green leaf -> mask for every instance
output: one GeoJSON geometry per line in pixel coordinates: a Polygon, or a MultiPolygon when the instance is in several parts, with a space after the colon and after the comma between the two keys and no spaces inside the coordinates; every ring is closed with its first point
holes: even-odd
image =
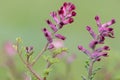
{"type": "Polygon", "coordinates": [[[52,64],[56,63],[60,61],[58,58],[51,58],[50,57],[49,62],[52,64]]]}
{"type": "Polygon", "coordinates": [[[23,42],[21,37],[17,37],[16,40],[17,43],[22,43],[23,42]]]}
{"type": "Polygon", "coordinates": [[[47,76],[50,72],[51,71],[53,70],[50,68],[46,68],[48,69],[44,69],[44,71],[42,77],[47,77],[47,76]]]}
{"type": "Polygon", "coordinates": [[[52,56],[44,55],[43,54],[43,58],[46,60],[50,59],[51,57],[52,56]]]}
{"type": "Polygon", "coordinates": [[[60,49],[55,49],[53,52],[53,54],[57,55],[58,54],[62,53],[63,52],[67,52],[68,49],[66,48],[58,48],[60,49]]]}
{"type": "Polygon", "coordinates": [[[82,77],[82,80],[87,80],[84,76],[80,76],[82,77]]]}
{"type": "Polygon", "coordinates": [[[85,63],[85,67],[88,71],[89,64],[89,61],[86,61],[85,63]]]}

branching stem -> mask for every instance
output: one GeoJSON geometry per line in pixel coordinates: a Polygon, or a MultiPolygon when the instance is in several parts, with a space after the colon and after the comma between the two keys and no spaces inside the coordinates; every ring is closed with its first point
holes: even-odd
{"type": "Polygon", "coordinates": [[[23,59],[22,54],[22,53],[19,49],[19,44],[17,44],[17,51],[19,56],[21,60],[24,64],[29,70],[38,80],[42,80],[42,79],[35,71],[32,67],[30,63],[29,62],[28,60],[27,62],[23,59]]]}
{"type": "Polygon", "coordinates": [[[42,54],[46,51],[49,44],[50,43],[47,43],[38,55],[37,55],[32,63],[32,66],[38,61],[42,54]]]}

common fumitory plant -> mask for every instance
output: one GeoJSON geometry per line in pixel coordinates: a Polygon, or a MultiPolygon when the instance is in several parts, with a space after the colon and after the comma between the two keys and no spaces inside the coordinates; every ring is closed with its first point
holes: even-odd
{"type": "MultiPolygon", "coordinates": [[[[43,33],[46,40],[46,43],[40,52],[33,58],[31,58],[34,53],[34,47],[32,46],[22,46],[23,42],[21,38],[20,37],[16,39],[16,41],[15,45],[11,47],[11,44],[10,44],[5,47],[7,52],[10,52],[9,55],[13,55],[13,53],[15,50],[16,48],[16,51],[18,54],[21,60],[24,64],[28,70],[31,74],[32,75],[27,75],[26,73],[23,77],[25,78],[23,78],[20,76],[22,79],[27,80],[47,80],[47,77],[50,73],[52,69],[53,64],[58,63],[61,58],[65,56],[67,52],[67,48],[65,48],[64,43],[64,42],[66,39],[67,38],[63,35],[58,33],[58,31],[62,29],[66,25],[70,24],[74,22],[74,16],[76,16],[75,8],[76,10],[76,8],[74,4],[70,2],[64,2],[60,9],[56,11],[50,12],[50,16],[54,19],[53,20],[47,19],[46,22],[50,28],[50,31],[48,28],[44,27],[42,30],[43,33]],[[36,63],[40,58],[41,57],[43,57],[46,63],[44,70],[39,72],[37,71],[33,68],[36,63]],[[47,55],[45,55],[45,54],[46,51],[52,53],[48,55],[46,52],[47,55]],[[23,54],[24,53],[26,54],[23,54]]],[[[114,38],[114,32],[113,28],[109,27],[115,23],[115,19],[113,19],[103,24],[102,24],[99,16],[95,16],[95,20],[98,27],[98,33],[95,33],[91,26],[87,26],[86,29],[90,34],[92,36],[92,40],[89,42],[89,46],[90,50],[89,50],[85,48],[81,45],[78,45],[78,49],[84,53],[86,54],[89,59],[89,61],[86,61],[86,63],[85,67],[88,71],[88,76],[84,77],[83,75],[82,78],[84,80],[93,80],[96,73],[100,68],[94,69],[93,67],[95,62],[101,61],[102,56],[103,57],[107,57],[108,56],[108,52],[110,49],[108,45],[104,45],[106,38],[114,38]]],[[[66,59],[67,69],[66,71],[68,76],[70,69],[70,64],[76,59],[76,55],[74,54],[72,55],[66,59]]]]}
{"type": "Polygon", "coordinates": [[[96,71],[100,69],[101,68],[93,69],[93,67],[94,63],[100,61],[101,59],[101,57],[107,57],[108,55],[108,51],[110,50],[109,46],[103,45],[107,37],[110,38],[114,38],[114,32],[113,28],[111,28],[109,27],[115,23],[115,19],[110,20],[110,21],[103,24],[102,24],[99,16],[95,16],[95,20],[98,27],[98,33],[95,33],[91,27],[92,26],[87,26],[86,29],[90,34],[91,35],[93,39],[90,41],[89,46],[89,48],[92,50],[89,50],[80,45],[79,44],[78,49],[84,53],[89,57],[89,61],[86,62],[86,66],[85,67],[87,68],[88,72],[88,77],[86,77],[82,76],[83,80],[93,80],[94,76],[96,73],[96,71]],[[101,44],[104,46],[97,47],[97,45],[100,45],[101,44]]]}
{"type": "MultiPolygon", "coordinates": [[[[62,55],[66,52],[67,48],[65,48],[63,43],[66,38],[66,37],[61,34],[57,33],[58,31],[62,29],[65,25],[70,24],[75,21],[74,20],[73,17],[76,16],[76,12],[74,11],[76,8],[74,4],[70,2],[64,2],[64,4],[62,5],[58,11],[54,11],[50,13],[50,16],[53,18],[54,22],[50,21],[52,20],[47,19],[46,22],[51,29],[51,30],[46,29],[48,28],[43,28],[42,30],[45,37],[47,41],[45,45],[38,55],[32,60],[31,59],[32,54],[34,54],[34,47],[32,46],[21,47],[22,40],[21,38],[17,38],[16,43],[17,44],[13,46],[16,48],[17,52],[18,53],[20,58],[25,65],[34,77],[35,78],[38,80],[47,80],[47,77],[52,69],[51,67],[54,63],[58,62],[60,58],[58,57],[62,56],[59,54],[63,54],[62,55]],[[38,74],[38,72],[36,72],[33,68],[33,67],[35,64],[43,54],[43,53],[47,51],[47,50],[51,52],[52,52],[52,54],[48,56],[45,56],[44,54],[44,58],[46,62],[46,66],[43,72],[42,73],[44,74],[38,74]],[[27,53],[26,54],[26,59],[23,58],[23,52],[27,53]]],[[[31,79],[27,79],[27,80],[31,80],[31,79]]],[[[34,79],[31,77],[32,79],[32,80],[34,79]]]]}

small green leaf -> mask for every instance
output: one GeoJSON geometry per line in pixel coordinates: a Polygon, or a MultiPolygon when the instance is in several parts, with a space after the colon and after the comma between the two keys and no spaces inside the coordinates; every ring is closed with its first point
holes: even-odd
{"type": "Polygon", "coordinates": [[[22,38],[21,37],[17,37],[16,39],[17,43],[22,43],[22,38]]]}
{"type": "Polygon", "coordinates": [[[49,61],[52,65],[53,64],[59,62],[59,59],[57,58],[50,58],[49,61]]]}
{"type": "Polygon", "coordinates": [[[82,77],[82,80],[87,80],[84,76],[80,76],[82,77]]]}
{"type": "Polygon", "coordinates": [[[69,49],[65,48],[58,48],[60,49],[55,49],[53,52],[53,54],[57,55],[58,54],[63,53],[61,52],[65,52],[69,49]]]}
{"type": "Polygon", "coordinates": [[[43,55],[43,58],[46,60],[50,59],[51,57],[47,55],[43,55]]]}
{"type": "Polygon", "coordinates": [[[89,61],[86,61],[85,63],[85,67],[88,71],[89,64],[89,61]]]}
{"type": "Polygon", "coordinates": [[[46,68],[48,69],[45,69],[43,73],[43,77],[46,77],[49,73],[49,72],[53,70],[50,68],[46,68]]]}

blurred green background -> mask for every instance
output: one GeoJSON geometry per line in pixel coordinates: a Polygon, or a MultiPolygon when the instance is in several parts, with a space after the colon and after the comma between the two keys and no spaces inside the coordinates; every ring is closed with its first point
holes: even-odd
{"type": "MultiPolygon", "coordinates": [[[[71,24],[64,27],[65,28],[58,32],[61,33],[67,37],[65,44],[69,49],[69,51],[68,55],[75,53],[77,56],[77,58],[71,66],[71,70],[70,75],[71,73],[71,78],[68,80],[82,80],[80,75],[86,75],[86,71],[84,68],[84,62],[86,61],[87,57],[83,53],[78,51],[77,46],[79,44],[83,45],[87,48],[88,48],[88,44],[91,39],[91,37],[85,28],[88,25],[92,26],[95,31],[97,32],[97,27],[94,19],[95,15],[100,15],[103,23],[108,21],[115,17],[116,21],[116,24],[111,27],[114,27],[115,34],[115,38],[113,39],[107,39],[106,41],[106,45],[109,45],[111,49],[110,53],[108,58],[103,58],[101,62],[97,62],[95,66],[100,67],[105,67],[101,70],[100,70],[96,76],[96,80],[120,80],[120,68],[119,70],[120,64],[120,57],[119,53],[120,49],[120,41],[119,43],[120,37],[120,27],[119,29],[120,21],[120,9],[119,11],[120,5],[120,0],[0,0],[0,50],[2,50],[3,43],[5,43],[5,41],[15,41],[16,37],[22,37],[23,40],[25,45],[33,45],[35,48],[35,52],[34,56],[40,51],[46,42],[46,40],[41,30],[42,30],[43,27],[48,27],[48,26],[45,21],[47,19],[52,19],[49,15],[49,13],[53,11],[57,11],[63,3],[64,2],[71,2],[75,4],[76,6],[77,15],[75,19],[74,23],[71,24]],[[112,78],[110,79],[105,79],[106,74],[107,75],[112,78]]],[[[65,66],[66,65],[61,62],[54,66],[54,70],[52,71],[48,77],[48,80],[54,80],[55,76],[61,77],[66,76],[65,70],[66,70],[65,66]]],[[[6,68],[4,68],[0,67],[0,79],[2,80],[6,80],[7,72],[6,68]]],[[[39,71],[43,69],[45,65],[45,63],[41,59],[37,64],[35,68],[39,71]]],[[[15,60],[19,70],[24,70],[24,67],[21,62],[17,55],[15,58],[15,60]]],[[[0,59],[1,61],[0,62],[2,63],[3,59],[0,59]]],[[[1,54],[3,52],[1,51],[0,51],[1,54]]],[[[65,79],[60,79],[63,80],[65,79]]]]}

